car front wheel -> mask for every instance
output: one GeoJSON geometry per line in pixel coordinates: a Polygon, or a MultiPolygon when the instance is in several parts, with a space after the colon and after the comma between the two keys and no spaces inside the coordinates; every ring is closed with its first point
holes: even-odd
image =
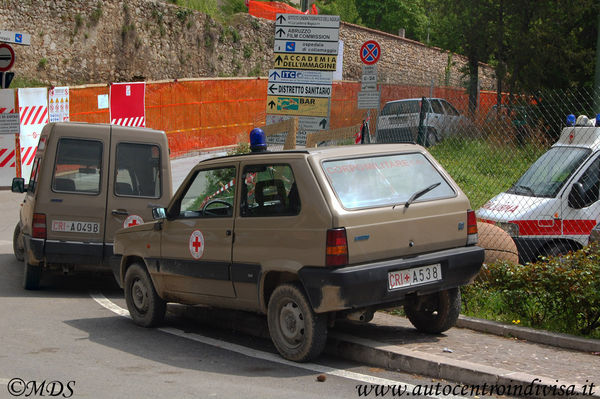
{"type": "Polygon", "coordinates": [[[326,315],[314,313],[302,288],[294,284],[285,284],[276,288],[269,300],[267,313],[270,336],[279,353],[285,358],[293,361],[302,362],[311,360],[319,356],[325,347],[327,335],[326,315]]]}
{"type": "Polygon", "coordinates": [[[127,307],[134,322],[139,325],[145,327],[151,327],[160,324],[164,318],[166,310],[166,302],[158,296],[150,276],[144,267],[136,263],[131,265],[127,270],[124,283],[124,290],[127,307]]]}
{"type": "Polygon", "coordinates": [[[404,306],[405,313],[410,321],[416,329],[422,332],[433,334],[438,334],[447,330],[455,325],[460,313],[461,305],[461,299],[459,287],[428,295],[420,299],[419,303],[411,303],[404,306]]]}

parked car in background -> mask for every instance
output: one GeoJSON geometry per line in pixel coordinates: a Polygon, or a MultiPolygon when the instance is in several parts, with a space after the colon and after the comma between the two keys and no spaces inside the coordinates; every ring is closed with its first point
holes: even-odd
{"type": "Polygon", "coordinates": [[[424,106],[424,139],[423,143],[427,146],[433,145],[449,135],[458,134],[463,129],[470,125],[470,121],[464,116],[447,100],[439,98],[413,98],[387,102],[382,109],[377,122],[376,137],[376,143],[416,143],[417,139],[421,110],[424,106]]]}

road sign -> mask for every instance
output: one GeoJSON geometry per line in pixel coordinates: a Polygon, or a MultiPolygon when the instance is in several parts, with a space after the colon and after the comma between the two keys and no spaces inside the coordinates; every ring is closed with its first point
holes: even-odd
{"type": "Polygon", "coordinates": [[[0,113],[0,134],[18,134],[20,131],[20,120],[19,113],[0,113]]]}
{"type": "Polygon", "coordinates": [[[360,51],[360,57],[363,63],[367,65],[371,65],[376,63],[379,59],[381,54],[381,50],[379,45],[376,41],[370,40],[362,44],[360,51]]]}
{"type": "Polygon", "coordinates": [[[371,82],[377,82],[377,75],[362,75],[361,82],[366,83],[371,82]]]}
{"type": "MultiPolygon", "coordinates": [[[[325,130],[329,129],[329,117],[298,116],[299,127],[299,131],[308,132],[312,132],[321,130],[325,130]]],[[[272,115],[266,114],[266,124],[272,124],[280,122],[287,119],[292,118],[292,116],[286,115],[272,115]]]]}
{"type": "Polygon", "coordinates": [[[317,41],[309,40],[311,41],[295,40],[275,40],[274,45],[274,52],[285,53],[323,54],[332,55],[338,55],[338,41],[317,41]]]}
{"type": "Polygon", "coordinates": [[[25,45],[30,45],[30,35],[26,33],[3,30],[0,30],[0,42],[12,43],[16,44],[25,45]]]}
{"type": "Polygon", "coordinates": [[[304,97],[296,96],[273,96],[267,95],[267,112],[271,114],[297,115],[314,116],[328,116],[329,110],[329,98],[304,97]]]}
{"type": "Polygon", "coordinates": [[[372,82],[364,82],[364,80],[361,84],[361,91],[376,91],[377,89],[377,85],[376,81],[372,82]]]}
{"type": "Polygon", "coordinates": [[[358,109],[371,109],[379,107],[380,99],[380,93],[377,91],[360,91],[358,94],[358,109]]]}
{"type": "Polygon", "coordinates": [[[291,83],[296,84],[300,83],[313,84],[331,84],[333,79],[333,72],[327,71],[297,70],[271,69],[269,72],[269,83],[291,83]]]}
{"type": "Polygon", "coordinates": [[[362,74],[365,75],[377,75],[377,65],[375,64],[371,65],[363,65],[362,68],[362,74]]]}
{"type": "Polygon", "coordinates": [[[15,59],[15,55],[13,50],[11,46],[5,43],[0,43],[0,71],[5,72],[11,69],[14,63],[15,59]]]}
{"type": "Polygon", "coordinates": [[[314,55],[298,54],[278,53],[274,53],[274,62],[275,68],[294,69],[311,70],[336,71],[336,60],[337,56],[333,55],[314,55]]]}
{"type": "Polygon", "coordinates": [[[282,83],[270,83],[268,86],[268,95],[289,95],[309,97],[318,97],[327,98],[331,97],[331,93],[332,89],[331,85],[292,84],[282,83]]]}
{"type": "Polygon", "coordinates": [[[296,40],[319,41],[332,41],[337,43],[339,39],[339,28],[303,27],[292,26],[290,27],[276,27],[275,32],[275,39],[278,40],[282,39],[289,40],[289,39],[296,40]]]}
{"type": "Polygon", "coordinates": [[[277,14],[275,26],[277,27],[282,26],[309,27],[334,28],[339,28],[340,22],[340,17],[332,15],[322,15],[300,14],[277,14]]]}

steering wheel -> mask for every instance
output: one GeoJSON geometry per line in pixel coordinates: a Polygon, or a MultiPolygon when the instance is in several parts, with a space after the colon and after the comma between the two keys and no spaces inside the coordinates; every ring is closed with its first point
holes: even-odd
{"type": "Polygon", "coordinates": [[[207,209],[211,204],[216,203],[222,204],[229,208],[233,209],[233,205],[228,202],[224,200],[219,199],[215,199],[210,201],[205,204],[201,211],[203,216],[208,214],[211,215],[216,215],[216,214],[207,209]]]}

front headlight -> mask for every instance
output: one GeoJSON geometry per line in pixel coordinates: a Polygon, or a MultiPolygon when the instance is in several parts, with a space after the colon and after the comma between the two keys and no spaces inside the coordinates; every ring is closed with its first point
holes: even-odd
{"type": "Polygon", "coordinates": [[[506,232],[512,237],[515,238],[519,236],[519,228],[517,224],[516,223],[506,222],[496,222],[496,226],[500,228],[506,232]]]}

